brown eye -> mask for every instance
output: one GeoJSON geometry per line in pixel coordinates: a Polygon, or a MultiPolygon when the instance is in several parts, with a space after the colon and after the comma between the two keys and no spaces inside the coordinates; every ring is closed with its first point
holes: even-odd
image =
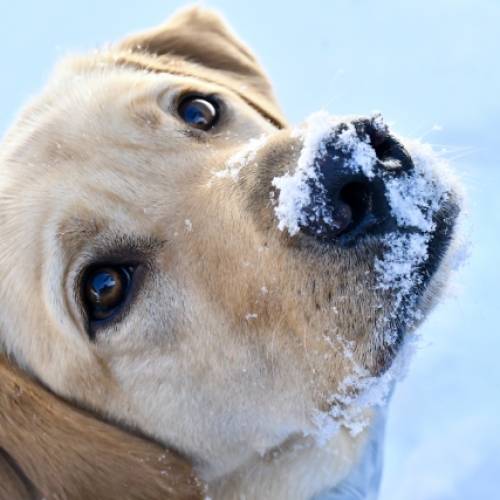
{"type": "Polygon", "coordinates": [[[219,113],[216,104],[210,100],[200,97],[186,97],[180,104],[178,110],[179,115],[185,123],[197,129],[207,130],[214,126],[218,118],[219,113]]]}
{"type": "Polygon", "coordinates": [[[98,321],[110,318],[118,311],[127,297],[132,279],[133,270],[133,266],[104,266],[93,268],[85,274],[82,285],[83,299],[87,312],[89,321],[98,321]]]}

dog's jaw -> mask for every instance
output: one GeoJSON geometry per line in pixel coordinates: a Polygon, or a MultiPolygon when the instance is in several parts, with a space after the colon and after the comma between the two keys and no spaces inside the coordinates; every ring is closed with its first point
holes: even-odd
{"type": "Polygon", "coordinates": [[[309,437],[291,438],[281,446],[262,456],[257,456],[227,476],[213,480],[208,483],[208,495],[218,500],[230,500],[241,497],[250,500],[301,500],[310,499],[323,492],[331,489],[344,480],[359,461],[369,438],[369,431],[367,430],[354,438],[344,429],[337,433],[329,442],[319,446],[314,438],[309,437]]]}

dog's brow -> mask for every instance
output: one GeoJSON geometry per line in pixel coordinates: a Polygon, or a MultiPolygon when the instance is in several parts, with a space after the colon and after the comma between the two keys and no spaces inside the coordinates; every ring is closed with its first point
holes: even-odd
{"type": "Polygon", "coordinates": [[[279,116],[267,109],[250,97],[248,93],[243,92],[232,86],[217,79],[213,79],[208,76],[181,70],[180,68],[164,67],[160,64],[158,67],[158,60],[154,59],[152,61],[148,60],[147,62],[133,57],[133,54],[129,53],[113,58],[113,64],[119,66],[132,68],[159,74],[166,73],[174,75],[187,76],[208,83],[215,84],[228,91],[239,96],[242,100],[276,128],[281,129],[286,128],[286,125],[279,116]]]}
{"type": "Polygon", "coordinates": [[[162,247],[165,242],[154,236],[148,236],[133,234],[125,234],[109,230],[105,223],[92,219],[71,218],[66,220],[61,224],[57,233],[57,237],[60,241],[65,252],[72,255],[78,254],[84,249],[92,254],[98,259],[113,258],[121,259],[130,256],[150,255],[162,247]]]}
{"type": "Polygon", "coordinates": [[[148,236],[112,233],[100,235],[95,241],[95,246],[94,250],[95,254],[98,259],[125,259],[129,257],[137,257],[150,255],[162,247],[165,242],[153,236],[148,236]]]}
{"type": "Polygon", "coordinates": [[[56,237],[61,243],[65,251],[72,253],[76,252],[87,243],[97,237],[102,232],[104,225],[99,221],[95,219],[83,219],[79,217],[72,217],[61,222],[56,233],[56,237]]]}

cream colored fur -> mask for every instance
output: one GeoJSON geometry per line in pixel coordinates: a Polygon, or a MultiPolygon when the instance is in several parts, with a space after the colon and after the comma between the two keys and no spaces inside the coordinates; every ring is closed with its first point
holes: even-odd
{"type": "Polygon", "coordinates": [[[256,60],[212,12],[194,8],[180,14],[169,24],[129,39],[107,50],[62,61],[42,94],[26,107],[8,134],[0,148],[0,337],[5,350],[19,365],[58,395],[118,425],[134,429],[180,452],[191,461],[213,499],[306,499],[343,479],[358,458],[366,437],[341,430],[323,447],[310,436],[316,430],[311,415],[328,406],[328,398],[357,364],[376,373],[386,358],[382,341],[371,333],[384,310],[376,307],[381,297],[367,285],[367,276],[373,275],[374,247],[319,252],[277,230],[269,200],[270,180],[295,165],[300,144],[287,127],[264,74],[256,60]],[[143,264],[141,284],[125,317],[90,340],[76,299],[81,269],[93,261],[124,252],[143,264]],[[179,96],[189,91],[218,95],[226,104],[226,117],[214,133],[192,134],[172,111],[179,96]],[[215,175],[252,138],[265,135],[267,140],[237,181],[215,175]],[[355,343],[354,359],[347,358],[339,337],[355,343]]]}

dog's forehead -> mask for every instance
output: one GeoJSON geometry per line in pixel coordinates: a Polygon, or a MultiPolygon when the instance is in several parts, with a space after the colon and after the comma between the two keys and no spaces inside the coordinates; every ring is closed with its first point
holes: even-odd
{"type": "Polygon", "coordinates": [[[177,210],[184,202],[186,193],[203,167],[211,175],[246,137],[235,131],[211,139],[218,143],[210,147],[184,133],[182,123],[172,110],[161,106],[163,96],[172,94],[172,103],[176,96],[188,91],[215,93],[234,100],[241,115],[248,114],[253,120],[242,119],[239,127],[248,129],[244,134],[256,134],[275,129],[235,94],[217,84],[190,76],[151,72],[125,66],[101,63],[99,56],[86,58],[70,58],[59,65],[42,93],[26,107],[0,146],[0,160],[4,182],[0,186],[2,204],[10,204],[10,200],[16,198],[16,206],[21,207],[20,198],[24,199],[25,213],[31,215],[34,203],[58,212],[58,226],[76,214],[93,222],[98,214],[104,221],[112,221],[122,228],[131,228],[130,220],[143,222],[143,211],[147,210],[148,228],[155,221],[177,210]],[[238,139],[232,142],[227,139],[231,134],[238,139]]]}
{"type": "MultiPolygon", "coordinates": [[[[235,137],[240,136],[243,141],[264,131],[271,132],[276,129],[238,95],[221,85],[193,76],[150,71],[125,65],[113,64],[97,55],[85,57],[70,57],[59,64],[44,91],[26,107],[3,141],[0,153],[3,159],[15,159],[16,164],[26,164],[32,170],[41,165],[45,171],[52,166],[71,160],[86,160],[91,156],[120,154],[121,159],[126,149],[129,153],[163,151],[170,149],[177,154],[186,150],[185,143],[189,136],[175,114],[175,97],[187,92],[195,92],[220,95],[223,99],[234,103],[243,122],[239,123],[240,128],[230,131],[235,137]]],[[[196,147],[198,143],[191,138],[190,142],[196,147]]]]}
{"type": "MultiPolygon", "coordinates": [[[[169,186],[172,182],[172,176],[163,175],[170,162],[161,163],[162,170],[149,159],[153,153],[157,158],[170,150],[174,151],[183,137],[176,135],[174,127],[169,127],[168,116],[157,106],[157,96],[177,86],[193,83],[180,82],[176,75],[155,75],[124,68],[100,67],[95,65],[76,71],[58,70],[43,92],[26,107],[3,141],[0,147],[1,180],[0,185],[0,203],[6,207],[15,206],[19,217],[37,215],[48,210],[64,212],[60,218],[83,213],[92,221],[97,213],[106,213],[112,207],[124,207],[136,213],[142,199],[163,199],[170,193],[169,186]],[[161,139],[155,132],[154,116],[162,119],[163,131],[161,139]],[[88,208],[84,202],[86,198],[95,200],[88,208]],[[81,205],[75,209],[74,205],[77,201],[81,205]],[[38,207],[34,215],[33,206],[38,207]]],[[[182,156],[178,154],[175,162],[182,166],[182,156]]],[[[118,218],[119,211],[114,210],[112,218],[118,218]]]]}
{"type": "MultiPolygon", "coordinates": [[[[84,143],[91,140],[96,146],[104,144],[106,139],[121,134],[123,141],[133,142],[136,137],[134,132],[153,127],[162,112],[157,105],[158,95],[182,84],[177,76],[165,74],[161,75],[135,71],[125,68],[92,67],[77,73],[57,71],[42,93],[33,100],[23,112],[7,136],[2,147],[4,151],[22,143],[29,144],[30,148],[58,143],[62,141],[84,143]]],[[[30,152],[25,147],[11,152],[18,158],[23,158],[23,153],[30,152]]],[[[203,89],[203,84],[183,81],[184,85],[198,85],[203,89]]]]}

